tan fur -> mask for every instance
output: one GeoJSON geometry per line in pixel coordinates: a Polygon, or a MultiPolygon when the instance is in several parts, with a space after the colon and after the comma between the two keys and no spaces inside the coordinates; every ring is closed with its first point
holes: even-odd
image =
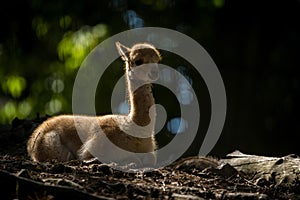
{"type": "MultiPolygon", "coordinates": [[[[146,44],[136,44],[130,49],[118,43],[117,46],[122,57],[126,62],[127,85],[129,94],[130,111],[128,115],[110,115],[94,117],[88,116],[83,116],[63,115],[51,118],[42,123],[32,134],[27,144],[27,149],[29,154],[34,161],[43,162],[53,159],[60,161],[68,161],[74,159],[79,159],[84,160],[92,158],[95,151],[99,156],[104,155],[109,151],[113,151],[105,140],[105,136],[115,145],[126,151],[137,153],[147,153],[152,152],[152,158],[147,158],[146,163],[153,165],[156,161],[154,151],[156,147],[155,139],[153,134],[154,130],[154,123],[149,124],[151,118],[155,118],[156,112],[149,112],[150,107],[154,105],[154,99],[152,93],[151,84],[147,83],[133,92],[134,82],[143,80],[133,80],[128,77],[128,70],[137,66],[134,66],[135,61],[141,60],[145,63],[157,63],[160,59],[159,53],[152,45],[146,44]],[[149,137],[136,137],[122,131],[132,128],[133,122],[140,126],[147,126],[146,132],[149,137]],[[123,46],[128,52],[120,51],[123,46]],[[100,134],[102,130],[106,136],[100,134]]],[[[112,156],[110,161],[117,161],[121,159],[125,159],[126,154],[110,152],[112,156]]],[[[138,77],[148,77],[142,74],[138,77]]],[[[150,71],[145,70],[145,73],[150,73],[150,71]]]]}

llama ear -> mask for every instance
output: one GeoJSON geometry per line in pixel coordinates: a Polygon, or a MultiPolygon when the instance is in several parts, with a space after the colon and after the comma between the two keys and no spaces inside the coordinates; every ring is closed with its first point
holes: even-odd
{"type": "Polygon", "coordinates": [[[128,61],[129,59],[129,53],[131,50],[131,49],[123,45],[119,42],[116,42],[116,46],[118,50],[119,53],[124,61],[128,61]]]}

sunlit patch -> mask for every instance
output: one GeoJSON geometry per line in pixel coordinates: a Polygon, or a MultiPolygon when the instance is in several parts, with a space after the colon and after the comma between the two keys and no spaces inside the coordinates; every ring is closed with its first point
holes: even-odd
{"type": "Polygon", "coordinates": [[[192,79],[186,75],[185,74],[184,78],[178,80],[179,84],[178,82],[178,88],[181,90],[190,90],[191,88],[192,83],[192,79]],[[185,79],[185,80],[182,79],[186,78],[185,79]]]}
{"type": "Polygon", "coordinates": [[[50,100],[46,105],[46,113],[51,115],[59,113],[62,109],[62,104],[61,100],[57,98],[54,98],[50,100]]]}
{"type": "Polygon", "coordinates": [[[25,118],[31,113],[32,109],[31,103],[27,100],[23,100],[25,101],[20,102],[18,106],[18,114],[20,118],[25,118]]]}
{"type": "Polygon", "coordinates": [[[59,21],[59,24],[61,28],[65,29],[69,28],[72,22],[72,18],[68,15],[61,17],[59,21]]]}
{"type": "Polygon", "coordinates": [[[181,104],[186,105],[190,104],[193,100],[194,98],[192,92],[189,90],[181,90],[177,95],[178,100],[181,104]]]}
{"type": "Polygon", "coordinates": [[[26,87],[26,79],[20,76],[13,75],[15,76],[9,76],[4,80],[1,82],[2,90],[6,93],[10,94],[13,98],[17,98],[21,96],[22,93],[26,87]]]}
{"type": "Polygon", "coordinates": [[[176,69],[183,75],[183,77],[178,79],[178,91],[176,95],[180,103],[184,104],[182,105],[187,105],[191,103],[193,101],[194,97],[192,92],[190,92],[194,89],[191,87],[192,83],[192,79],[187,75],[186,74],[186,69],[184,66],[180,66],[176,69]]]}
{"type": "Polygon", "coordinates": [[[100,37],[104,37],[107,33],[107,26],[103,24],[99,24],[97,25],[92,28],[92,35],[95,36],[100,37]]]}
{"type": "Polygon", "coordinates": [[[187,121],[182,118],[178,117],[174,118],[168,121],[167,126],[168,131],[169,131],[173,134],[177,134],[182,133],[188,128],[188,124],[187,121]]]}
{"type": "Polygon", "coordinates": [[[136,28],[140,28],[144,26],[144,23],[143,19],[138,16],[136,12],[132,10],[127,10],[129,11],[126,11],[123,17],[124,21],[128,24],[131,29],[136,28]]]}
{"type": "Polygon", "coordinates": [[[104,24],[99,24],[93,27],[87,26],[82,27],[79,31],[73,32],[70,31],[64,34],[63,38],[58,45],[58,55],[60,60],[63,61],[67,71],[73,71],[79,67],[84,59],[91,50],[108,35],[108,27],[104,24]]]}
{"type": "Polygon", "coordinates": [[[0,112],[1,114],[1,121],[9,122],[17,116],[17,107],[16,102],[12,101],[8,101],[3,107],[0,112]]]}
{"type": "Polygon", "coordinates": [[[49,25],[43,18],[39,17],[35,17],[32,22],[32,27],[35,31],[38,38],[42,38],[44,36],[48,33],[49,25]]]}
{"type": "Polygon", "coordinates": [[[64,84],[63,80],[62,80],[58,78],[56,79],[55,79],[52,81],[51,88],[54,93],[61,93],[64,89],[64,84]]]}

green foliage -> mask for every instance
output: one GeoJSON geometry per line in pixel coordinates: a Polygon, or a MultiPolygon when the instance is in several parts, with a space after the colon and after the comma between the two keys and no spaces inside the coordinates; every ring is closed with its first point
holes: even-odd
{"type": "MultiPolygon", "coordinates": [[[[24,118],[31,117],[35,117],[36,113],[53,115],[61,113],[71,113],[71,102],[72,86],[76,73],[82,62],[91,50],[102,41],[113,34],[118,33],[129,28],[143,26],[145,22],[149,25],[165,26],[158,17],[166,11],[165,17],[167,24],[172,24],[172,21],[176,22],[175,26],[184,18],[180,17],[176,18],[170,11],[170,5],[180,7],[181,2],[173,2],[162,0],[143,0],[130,2],[131,6],[122,0],[98,1],[88,3],[63,0],[57,3],[51,3],[39,1],[32,1],[28,4],[13,5],[13,7],[21,7],[23,12],[17,12],[15,18],[11,18],[8,16],[1,17],[5,19],[3,27],[6,34],[1,35],[0,42],[0,123],[6,123],[11,122],[14,117],[24,118]],[[152,15],[153,12],[160,12],[160,14],[152,15]]],[[[106,89],[113,88],[113,78],[108,77],[104,84],[106,89]]],[[[203,0],[208,3],[207,6],[220,5],[221,0],[203,0]]],[[[118,73],[122,73],[122,69],[113,69],[118,73]]],[[[4,5],[3,12],[7,8],[4,5]]],[[[111,76],[117,76],[113,72],[111,76]]]]}
{"type": "Polygon", "coordinates": [[[226,0],[213,0],[213,5],[218,8],[222,7],[224,5],[225,1],[226,0]]]}
{"type": "Polygon", "coordinates": [[[38,38],[41,38],[45,36],[48,32],[49,26],[47,22],[41,17],[37,17],[32,20],[32,27],[35,31],[38,38]]]}
{"type": "Polygon", "coordinates": [[[68,15],[61,17],[59,21],[59,24],[62,29],[68,29],[70,26],[72,22],[72,18],[68,15]]]}
{"type": "Polygon", "coordinates": [[[10,95],[14,98],[16,98],[20,97],[23,91],[26,87],[26,79],[20,76],[14,75],[3,78],[5,79],[1,82],[2,89],[4,92],[5,93],[10,95]]]}
{"type": "Polygon", "coordinates": [[[70,32],[65,33],[62,39],[58,45],[58,55],[60,60],[64,62],[67,71],[71,71],[77,69],[80,65],[89,52],[102,40],[107,37],[108,33],[108,27],[104,24],[99,24],[93,27],[85,26],[78,30],[79,31],[74,32],[68,31],[70,32]]]}
{"type": "Polygon", "coordinates": [[[99,43],[109,36],[109,27],[103,23],[96,24],[95,26],[88,26],[84,25],[77,29],[73,30],[71,28],[74,21],[69,15],[64,15],[57,20],[51,22],[40,16],[32,18],[31,26],[36,36],[41,42],[35,42],[44,48],[42,52],[35,48],[35,54],[23,59],[22,55],[17,55],[14,48],[12,53],[3,51],[9,49],[1,44],[0,53],[0,90],[6,98],[0,100],[0,123],[6,123],[10,122],[16,117],[22,118],[33,117],[38,113],[43,114],[54,115],[60,113],[71,113],[71,103],[72,82],[75,77],[77,70],[89,52],[99,43]],[[51,44],[60,29],[65,31],[56,43],[56,58],[51,58],[51,54],[55,49],[46,50],[54,44],[51,44]],[[15,67],[3,67],[7,62],[9,66],[17,66],[15,67]],[[56,27],[51,31],[50,27],[56,27]],[[15,62],[11,61],[15,58],[15,62]],[[42,59],[44,56],[46,60],[42,59]],[[33,73],[35,77],[32,78],[33,73]]]}

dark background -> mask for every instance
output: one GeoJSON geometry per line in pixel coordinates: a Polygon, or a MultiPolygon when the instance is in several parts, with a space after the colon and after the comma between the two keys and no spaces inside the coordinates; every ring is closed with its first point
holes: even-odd
{"type": "MultiPolygon", "coordinates": [[[[71,99],[73,82],[80,64],[88,53],[100,42],[113,35],[128,29],[151,26],[168,28],[179,31],[195,39],[206,49],[217,65],[222,76],[226,88],[228,105],[226,122],[221,136],[211,154],[222,156],[236,149],[249,153],[280,156],[293,153],[300,154],[299,141],[299,110],[300,75],[298,75],[300,46],[300,0],[280,1],[199,0],[190,1],[178,0],[146,0],[128,1],[122,0],[102,1],[96,0],[78,1],[64,0],[53,2],[39,0],[25,1],[10,0],[0,4],[0,123],[10,123],[15,118],[35,118],[36,113],[54,115],[62,113],[71,113],[71,99]]],[[[186,155],[196,155],[209,121],[209,98],[203,82],[185,61],[167,52],[162,52],[164,58],[162,62],[173,67],[181,65],[186,66],[181,71],[191,78],[198,97],[204,96],[200,102],[201,112],[205,112],[197,140],[186,155]]],[[[118,77],[122,75],[122,68],[112,70],[108,78],[99,84],[99,93],[109,95],[96,107],[99,113],[109,113],[108,107],[110,91],[118,77]],[[104,84],[106,89],[100,89],[104,84]]],[[[178,101],[165,89],[154,86],[157,102],[169,105],[169,120],[178,115],[178,101]],[[167,99],[174,99],[171,104],[167,99]]],[[[163,132],[157,137],[161,146],[173,137],[166,125],[163,132]]],[[[122,65],[120,59],[117,64],[122,65]]]]}

